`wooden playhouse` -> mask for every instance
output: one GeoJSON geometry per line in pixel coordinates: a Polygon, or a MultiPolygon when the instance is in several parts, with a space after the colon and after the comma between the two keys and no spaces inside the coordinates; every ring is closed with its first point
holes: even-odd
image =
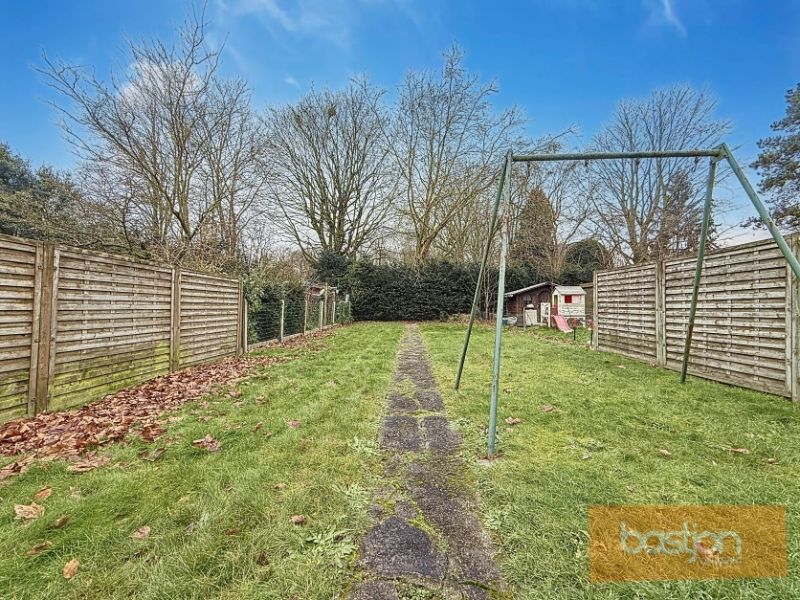
{"type": "Polygon", "coordinates": [[[586,324],[586,292],[581,286],[569,286],[556,284],[552,282],[543,282],[505,293],[505,301],[504,316],[509,318],[514,317],[518,326],[552,326],[552,316],[560,315],[569,320],[575,319],[586,324]]]}

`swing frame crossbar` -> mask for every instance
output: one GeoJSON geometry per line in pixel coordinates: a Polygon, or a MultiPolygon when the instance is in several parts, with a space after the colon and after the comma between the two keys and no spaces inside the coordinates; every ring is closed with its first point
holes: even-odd
{"type": "Polygon", "coordinates": [[[455,390],[459,389],[487,264],[499,218],[501,239],[495,322],[495,332],[487,452],[489,458],[494,457],[496,448],[496,433],[504,310],[506,264],[509,246],[509,227],[511,192],[511,176],[514,163],[529,162],[579,161],[602,160],[677,158],[709,158],[709,169],[706,188],[701,231],[679,382],[684,383],[686,379],[709,226],[710,225],[717,163],[726,161],[755,208],[762,223],[766,226],[790,267],[796,279],[800,279],[800,262],[794,254],[728,146],[724,143],[714,148],[668,151],[618,152],[590,152],[539,154],[514,154],[510,149],[506,154],[499,175],[499,183],[492,210],[487,240],[483,253],[455,380],[455,390]]]}

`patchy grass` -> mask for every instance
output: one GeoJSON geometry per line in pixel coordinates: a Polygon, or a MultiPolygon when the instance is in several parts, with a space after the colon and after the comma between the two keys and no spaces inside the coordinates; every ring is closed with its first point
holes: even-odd
{"type": "Polygon", "coordinates": [[[675,372],[657,369],[612,354],[597,353],[578,345],[553,343],[543,332],[514,330],[504,336],[500,418],[515,417],[523,421],[510,429],[500,420],[498,447],[503,457],[485,467],[474,460],[485,453],[485,427],[488,417],[493,331],[485,326],[476,328],[459,393],[451,389],[463,337],[463,325],[426,325],[421,329],[450,413],[463,433],[483,503],[482,514],[500,549],[505,573],[519,599],[612,598],[716,599],[800,598],[800,540],[796,533],[800,524],[800,421],[797,408],[784,399],[692,378],[682,387],[675,372]],[[790,576],[782,579],[591,584],[588,579],[587,507],[591,504],[782,504],[788,506],[790,576]],[[748,455],[730,452],[731,448],[748,448],[748,455]],[[541,405],[552,405],[555,410],[544,412],[541,405]]]}
{"type": "Polygon", "coordinates": [[[188,405],[172,419],[164,438],[149,446],[138,441],[110,448],[111,465],[82,474],[70,473],[63,462],[33,465],[27,473],[10,479],[0,490],[0,595],[3,599],[50,598],[264,598],[331,599],[345,587],[358,538],[368,524],[366,505],[379,471],[376,466],[376,435],[402,329],[400,325],[355,325],[336,332],[334,336],[312,342],[312,348],[269,349],[267,353],[290,354],[294,360],[270,368],[242,382],[232,396],[225,391],[188,405]],[[38,503],[45,507],[44,515],[28,524],[14,518],[15,504],[31,504],[38,489],[52,486],[52,496],[38,503]],[[222,445],[218,452],[193,447],[192,442],[209,434],[222,445]],[[136,456],[142,451],[151,452],[166,442],[167,451],[151,463],[136,456]],[[66,581],[61,570],[72,558],[79,561],[78,575],[66,581]],[[46,540],[53,545],[32,558],[25,553],[46,540]],[[151,531],[145,539],[132,539],[130,534],[146,525],[151,531]],[[70,521],[56,530],[49,527],[64,514],[70,521]],[[293,514],[307,517],[304,525],[291,524],[293,514]],[[287,426],[289,420],[299,420],[298,429],[287,426]]]}
{"type": "Polygon", "coordinates": [[[588,346],[591,342],[592,330],[585,327],[579,327],[575,329],[573,333],[566,333],[562,332],[556,327],[551,328],[543,327],[528,327],[530,328],[514,331],[517,333],[534,336],[538,338],[578,345],[588,346]]]}

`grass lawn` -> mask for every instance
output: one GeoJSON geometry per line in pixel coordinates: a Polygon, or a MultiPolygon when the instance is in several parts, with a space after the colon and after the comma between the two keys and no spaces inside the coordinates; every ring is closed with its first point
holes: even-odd
{"type": "Polygon", "coordinates": [[[287,598],[329,600],[347,586],[358,539],[368,525],[367,504],[378,476],[376,437],[402,328],[401,324],[348,326],[321,342],[322,349],[287,350],[299,356],[240,383],[241,397],[231,398],[226,391],[187,406],[168,427],[166,437],[149,446],[139,441],[110,448],[111,465],[83,474],[69,473],[64,463],[39,464],[0,488],[0,599],[36,598],[287,598]],[[31,504],[38,489],[50,485],[53,495],[39,503],[46,508],[41,517],[27,524],[14,518],[16,504],[31,504]],[[210,434],[222,444],[218,453],[193,447],[191,442],[210,434]],[[168,449],[156,462],[143,461],[136,454],[165,445],[168,449]],[[78,575],[68,581],[62,576],[62,567],[73,558],[79,561],[78,575]],[[35,556],[26,555],[33,547],[47,541],[53,545],[35,556]],[[151,533],[144,539],[133,539],[130,534],[146,525],[151,533]],[[56,530],[50,527],[63,514],[70,522],[56,530]],[[305,515],[306,525],[292,525],[292,515],[305,515]],[[286,424],[293,418],[301,423],[296,430],[286,424]]]}
{"type": "Polygon", "coordinates": [[[523,422],[510,429],[500,421],[498,447],[503,457],[485,467],[474,460],[485,453],[485,436],[491,375],[492,328],[480,327],[475,330],[460,393],[451,389],[465,327],[429,324],[421,327],[450,415],[462,431],[483,503],[483,517],[500,550],[504,570],[517,599],[582,598],[660,598],[669,599],[800,598],[800,541],[796,534],[800,512],[800,420],[797,408],[784,399],[693,378],[682,387],[675,372],[657,369],[612,354],[592,352],[584,344],[561,343],[547,338],[552,332],[512,330],[504,338],[500,418],[517,417],[523,422]],[[789,522],[789,578],[782,579],[591,584],[588,579],[587,507],[591,504],[718,504],[786,504],[789,522]],[[748,448],[749,455],[732,453],[731,448],[748,448]],[[551,405],[556,409],[545,413],[540,406],[551,405]]]}

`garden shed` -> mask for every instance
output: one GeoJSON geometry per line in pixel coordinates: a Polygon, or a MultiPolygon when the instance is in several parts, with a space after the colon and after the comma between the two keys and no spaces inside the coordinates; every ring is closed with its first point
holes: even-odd
{"type": "Polygon", "coordinates": [[[505,293],[505,317],[516,317],[516,325],[541,325],[550,326],[550,316],[561,315],[568,319],[578,319],[585,322],[586,316],[586,292],[581,286],[570,286],[560,285],[553,282],[543,282],[505,293]]]}

